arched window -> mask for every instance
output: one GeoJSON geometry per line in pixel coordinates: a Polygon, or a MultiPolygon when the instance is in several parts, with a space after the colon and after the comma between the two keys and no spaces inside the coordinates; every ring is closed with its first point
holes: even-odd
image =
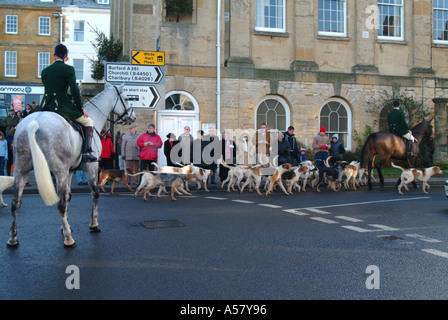
{"type": "Polygon", "coordinates": [[[256,109],[256,128],[254,129],[259,129],[262,123],[266,123],[268,130],[276,129],[280,131],[286,131],[288,126],[290,125],[290,113],[288,105],[285,100],[280,97],[276,96],[268,96],[263,99],[258,105],[256,109]]]}
{"type": "Polygon", "coordinates": [[[194,111],[195,109],[195,104],[191,96],[185,92],[172,92],[166,97],[165,104],[165,108],[166,110],[187,111],[194,111]]]}
{"type": "Polygon", "coordinates": [[[339,140],[343,145],[346,150],[351,150],[351,111],[348,105],[344,100],[335,98],[328,101],[323,105],[320,111],[320,127],[325,127],[327,135],[331,138],[334,134],[338,134],[339,140]]]}

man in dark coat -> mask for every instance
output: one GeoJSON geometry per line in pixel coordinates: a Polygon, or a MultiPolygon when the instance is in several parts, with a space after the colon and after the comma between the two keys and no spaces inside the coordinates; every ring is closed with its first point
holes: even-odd
{"type": "Polygon", "coordinates": [[[82,100],[79,89],[76,83],[75,69],[71,66],[64,63],[68,60],[68,49],[62,44],[55,46],[54,56],[55,62],[51,65],[42,70],[41,76],[45,89],[45,95],[38,111],[52,111],[57,113],[69,121],[73,120],[84,126],[86,141],[83,152],[83,160],[88,162],[97,161],[97,158],[92,155],[91,145],[94,129],[94,124],[91,118],[89,118],[87,113],[83,108],[82,100]],[[71,94],[67,93],[69,88],[71,94]]]}
{"type": "Polygon", "coordinates": [[[416,139],[413,137],[409,127],[405,119],[405,116],[403,112],[400,108],[401,108],[399,101],[395,101],[393,104],[393,109],[388,115],[389,131],[394,133],[407,140],[407,157],[413,157],[417,156],[412,152],[412,144],[416,139]]]}
{"type": "Polygon", "coordinates": [[[289,150],[291,159],[291,163],[293,166],[297,166],[298,164],[299,146],[297,142],[296,138],[294,134],[294,130],[295,130],[293,126],[289,126],[287,131],[284,135],[284,139],[289,142],[290,148],[289,150]]]}

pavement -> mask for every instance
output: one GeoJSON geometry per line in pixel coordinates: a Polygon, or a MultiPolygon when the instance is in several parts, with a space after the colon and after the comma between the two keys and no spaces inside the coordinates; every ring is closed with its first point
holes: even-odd
{"type": "MultiPolygon", "coordinates": [[[[24,190],[24,194],[38,194],[37,186],[35,180],[34,172],[31,170],[29,177],[29,186],[26,186],[24,190]]],[[[88,185],[78,185],[75,174],[73,174],[72,181],[72,193],[83,193],[90,192],[90,189],[88,185]]],[[[448,177],[438,175],[431,178],[430,183],[431,186],[441,186],[445,185],[445,181],[448,181],[448,177]]],[[[384,178],[386,186],[395,186],[398,176],[388,176],[384,178]]],[[[216,184],[208,184],[208,189],[213,190],[221,190],[221,182],[218,176],[216,176],[216,184]]],[[[116,183],[114,192],[119,192],[121,193],[126,192],[130,192],[121,182],[116,183]]],[[[13,194],[14,188],[10,187],[3,192],[3,194],[13,194]]],[[[112,186],[107,184],[104,187],[106,191],[109,191],[112,186]]],[[[195,190],[195,185],[190,184],[191,190],[195,190]]],[[[379,184],[377,177],[376,176],[377,182],[373,182],[374,186],[379,184]]],[[[131,185],[131,187],[135,190],[136,187],[131,185]]]]}

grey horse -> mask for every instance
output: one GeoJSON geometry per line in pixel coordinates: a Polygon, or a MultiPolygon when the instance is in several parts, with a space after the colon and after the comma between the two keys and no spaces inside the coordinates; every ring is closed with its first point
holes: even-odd
{"type": "MultiPolygon", "coordinates": [[[[23,190],[30,171],[34,170],[37,185],[41,198],[48,207],[57,203],[62,222],[62,229],[64,236],[64,246],[71,247],[75,245],[68,220],[68,206],[71,195],[71,184],[73,172],[77,167],[85,171],[92,194],[92,208],[90,228],[93,231],[100,231],[98,223],[98,206],[99,192],[97,179],[98,171],[98,162],[82,162],[81,152],[83,146],[82,137],[66,120],[56,113],[44,111],[45,112],[34,112],[22,120],[17,127],[14,138],[13,152],[14,156],[14,195],[11,208],[12,212],[12,223],[10,231],[10,238],[7,243],[7,247],[15,247],[19,245],[17,238],[17,218],[22,202],[23,190]],[[56,180],[56,190],[52,179],[51,172],[56,180]]],[[[94,123],[96,132],[92,144],[93,154],[99,158],[102,148],[98,132],[105,126],[108,117],[112,112],[118,116],[117,122],[128,124],[135,121],[136,117],[132,109],[128,105],[126,96],[123,92],[124,83],[120,86],[114,86],[106,83],[104,91],[95,96],[92,100],[85,104],[85,108],[94,123]]]]}

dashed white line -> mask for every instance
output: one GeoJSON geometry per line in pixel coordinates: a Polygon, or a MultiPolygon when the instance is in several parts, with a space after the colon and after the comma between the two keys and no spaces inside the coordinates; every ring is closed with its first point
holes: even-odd
{"type": "Polygon", "coordinates": [[[344,228],[358,232],[363,233],[367,232],[371,232],[373,230],[370,230],[354,226],[348,225],[346,226],[342,226],[342,228],[344,228]]]}
{"type": "Polygon", "coordinates": [[[242,200],[231,200],[234,202],[242,203],[247,204],[251,204],[255,203],[254,201],[242,200]]]}
{"type": "Polygon", "coordinates": [[[336,216],[336,218],[348,221],[357,223],[359,222],[363,222],[363,220],[358,219],[350,217],[344,216],[336,216]]]}
{"type": "Polygon", "coordinates": [[[310,219],[318,221],[329,224],[338,224],[339,222],[332,220],[324,218],[318,217],[311,217],[310,219]]]}
{"type": "Polygon", "coordinates": [[[446,258],[448,258],[448,253],[446,252],[441,251],[434,249],[422,249],[421,251],[425,252],[438,256],[446,258]]]}
{"type": "Polygon", "coordinates": [[[316,213],[324,215],[328,215],[332,213],[325,211],[314,208],[305,208],[306,210],[316,213]]]}
{"type": "Polygon", "coordinates": [[[259,204],[257,205],[262,206],[276,209],[283,208],[282,206],[269,204],[259,204]]]}
{"type": "Polygon", "coordinates": [[[435,239],[426,237],[421,235],[415,234],[405,234],[405,236],[417,239],[425,242],[434,243],[441,243],[442,241],[435,239]]]}
{"type": "Polygon", "coordinates": [[[400,229],[396,228],[395,228],[382,225],[378,224],[370,224],[368,225],[376,228],[381,229],[381,231],[396,231],[400,229]]]}
{"type": "Polygon", "coordinates": [[[285,212],[300,216],[307,216],[310,214],[297,210],[299,209],[285,209],[287,210],[282,210],[285,212]]]}
{"type": "Polygon", "coordinates": [[[228,200],[228,198],[214,197],[206,197],[206,199],[219,200],[228,200]]]}

